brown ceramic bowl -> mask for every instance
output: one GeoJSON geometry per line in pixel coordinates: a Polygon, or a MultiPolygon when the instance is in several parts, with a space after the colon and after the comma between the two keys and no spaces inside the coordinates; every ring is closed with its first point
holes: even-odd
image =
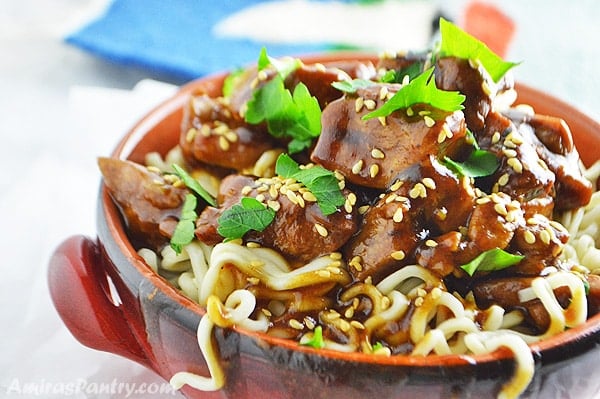
{"type": "MultiPolygon", "coordinates": [[[[185,297],[146,265],[128,240],[118,211],[103,186],[99,195],[97,219],[98,238],[75,236],[68,239],[56,250],[49,263],[49,282],[52,298],[61,317],[74,336],[84,345],[123,356],[149,367],[168,380],[180,370],[208,376],[208,370],[197,343],[196,330],[204,310],[185,297]]],[[[509,351],[502,349],[484,356],[436,356],[419,357],[403,356],[379,357],[358,353],[344,353],[314,349],[259,333],[216,328],[215,336],[227,382],[221,391],[206,394],[184,386],[183,393],[190,398],[292,398],[296,397],[323,398],[476,398],[495,397],[501,385],[513,375],[513,360],[509,351]]],[[[584,324],[531,346],[536,364],[535,378],[522,396],[534,398],[561,397],[587,398],[600,391],[600,313],[584,324]]],[[[142,163],[146,152],[158,151],[164,154],[177,143],[183,106],[190,92],[200,87],[211,93],[219,92],[224,78],[222,74],[201,79],[183,87],[180,92],[148,114],[120,142],[112,156],[142,163]]],[[[529,87],[518,85],[518,102],[530,104],[540,113],[562,117],[568,122],[583,160],[589,166],[598,156],[600,145],[600,125],[571,106],[529,87]]],[[[336,55],[304,58],[308,62],[325,62],[337,59],[356,58],[356,55],[336,55]]]]}

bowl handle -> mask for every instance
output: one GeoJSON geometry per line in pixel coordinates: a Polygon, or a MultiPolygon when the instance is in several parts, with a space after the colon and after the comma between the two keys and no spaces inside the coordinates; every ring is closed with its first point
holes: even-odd
{"type": "Polygon", "coordinates": [[[78,341],[91,348],[109,352],[128,358],[150,367],[150,362],[145,353],[133,334],[130,326],[117,301],[113,301],[111,293],[110,278],[106,270],[106,263],[102,258],[97,242],[84,236],[78,235],[66,239],[55,251],[49,260],[48,279],[50,293],[56,309],[66,326],[78,341]]]}

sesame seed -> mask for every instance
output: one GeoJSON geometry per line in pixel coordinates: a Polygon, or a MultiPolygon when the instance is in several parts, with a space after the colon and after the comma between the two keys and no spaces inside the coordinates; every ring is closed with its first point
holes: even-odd
{"type": "Polygon", "coordinates": [[[508,212],[504,204],[500,203],[496,203],[494,206],[494,210],[500,215],[502,216],[506,216],[508,213],[508,212]]]}
{"type": "Polygon", "coordinates": [[[383,159],[385,158],[385,154],[381,150],[377,148],[373,148],[371,151],[371,156],[375,159],[383,159]]]}
{"type": "Polygon", "coordinates": [[[251,242],[247,242],[246,246],[249,248],[259,248],[262,246],[259,243],[250,241],[251,242]]]}
{"type": "Polygon", "coordinates": [[[331,273],[327,270],[318,270],[317,273],[317,275],[323,278],[329,278],[331,277],[331,273]]]}
{"type": "Polygon", "coordinates": [[[355,194],[353,193],[349,193],[347,198],[350,203],[350,204],[354,206],[356,204],[357,198],[355,194]]]}
{"type": "Polygon", "coordinates": [[[419,198],[417,197],[426,198],[427,194],[425,186],[421,183],[417,183],[409,192],[409,196],[414,199],[419,198]]]}
{"type": "Polygon", "coordinates": [[[295,319],[291,319],[288,321],[288,325],[292,328],[297,330],[301,330],[304,329],[304,325],[302,323],[295,319]]]}
{"type": "Polygon", "coordinates": [[[390,188],[391,191],[396,191],[403,185],[403,181],[399,180],[398,180],[394,182],[390,188]]]}
{"type": "Polygon", "coordinates": [[[349,319],[353,317],[354,315],[354,308],[350,307],[348,307],[344,313],[344,316],[349,319]]]}
{"type": "Polygon", "coordinates": [[[491,144],[495,144],[499,142],[501,137],[500,132],[496,131],[492,136],[491,142],[493,143],[491,144]]]}
{"type": "Polygon", "coordinates": [[[510,158],[507,160],[507,164],[517,173],[522,173],[523,169],[523,166],[520,161],[516,158],[510,158]]]}
{"type": "Polygon", "coordinates": [[[364,330],[366,328],[363,324],[356,320],[352,320],[351,322],[350,320],[350,325],[357,329],[362,330],[364,330]]]}
{"type": "Polygon", "coordinates": [[[360,97],[357,97],[356,101],[355,99],[355,112],[358,113],[361,111],[364,105],[364,98],[360,97]]]}
{"type": "Polygon", "coordinates": [[[298,197],[293,191],[289,190],[287,190],[285,194],[290,201],[291,202],[297,205],[299,204],[298,197]]]}
{"type": "Polygon", "coordinates": [[[209,125],[208,125],[205,124],[200,127],[200,131],[201,135],[205,137],[209,137],[211,134],[211,129],[209,125]]]}
{"type": "Polygon", "coordinates": [[[246,195],[250,193],[253,189],[253,188],[249,186],[245,186],[241,189],[241,193],[244,195],[246,195]]]}
{"type": "Polygon", "coordinates": [[[229,141],[225,138],[225,137],[221,136],[219,138],[219,146],[223,151],[227,151],[230,147],[229,141]]]}
{"type": "Polygon", "coordinates": [[[394,213],[392,218],[394,222],[398,223],[402,222],[403,218],[403,209],[402,207],[398,207],[394,213]]]}
{"type": "Polygon", "coordinates": [[[375,164],[374,164],[370,166],[369,173],[371,178],[372,178],[376,177],[379,172],[379,165],[375,164]]]}
{"type": "Polygon", "coordinates": [[[314,65],[316,70],[322,72],[326,72],[326,68],[323,64],[319,63],[315,63],[314,65]]]}
{"type": "Polygon", "coordinates": [[[279,202],[275,200],[271,200],[267,201],[267,206],[272,209],[272,210],[277,211],[279,210],[281,206],[279,202]]]}
{"type": "Polygon", "coordinates": [[[426,240],[425,244],[427,247],[431,247],[432,248],[437,246],[439,244],[433,240],[429,239],[427,240],[426,240]]]}
{"type": "Polygon", "coordinates": [[[526,230],[524,234],[524,238],[527,244],[533,244],[536,242],[536,238],[534,234],[529,230],[526,230]]]}
{"type": "Polygon", "coordinates": [[[379,99],[382,100],[386,99],[389,92],[387,86],[383,86],[380,88],[379,95],[379,99]]]}
{"type": "Polygon", "coordinates": [[[342,258],[342,254],[339,252],[333,252],[328,256],[333,260],[341,260],[342,258]]]}
{"type": "Polygon", "coordinates": [[[348,213],[352,213],[353,209],[352,205],[351,205],[347,199],[346,200],[344,204],[344,210],[348,213]]]}
{"type": "Polygon", "coordinates": [[[380,123],[382,126],[386,126],[387,125],[387,121],[385,116],[380,116],[377,118],[380,123]]]}
{"type": "Polygon", "coordinates": [[[323,226],[320,224],[316,223],[314,224],[316,231],[317,229],[318,234],[322,236],[323,237],[327,237],[328,235],[328,230],[323,226]]]}
{"type": "Polygon", "coordinates": [[[232,130],[230,130],[224,133],[224,137],[229,141],[233,143],[238,141],[238,135],[232,130]]]}
{"type": "Polygon", "coordinates": [[[434,180],[431,178],[427,177],[422,179],[422,182],[424,185],[426,187],[433,190],[436,189],[436,185],[434,180]]]}
{"type": "Polygon", "coordinates": [[[256,200],[262,203],[263,202],[265,201],[265,197],[264,194],[259,194],[256,196],[256,200]]]}
{"type": "Polygon", "coordinates": [[[360,160],[359,160],[353,165],[351,170],[353,174],[359,174],[362,169],[364,165],[364,163],[362,159],[360,160]]]}
{"type": "Polygon", "coordinates": [[[431,113],[431,111],[427,110],[422,110],[418,112],[418,115],[421,116],[430,115],[431,113]]]}
{"type": "Polygon", "coordinates": [[[518,146],[514,142],[508,139],[505,139],[503,143],[503,144],[505,147],[514,149],[518,146]]]}
{"type": "Polygon", "coordinates": [[[503,152],[505,156],[509,158],[513,158],[517,156],[517,152],[513,149],[503,149],[503,152]]]}
{"type": "Polygon", "coordinates": [[[428,127],[433,127],[435,124],[435,120],[429,116],[427,115],[423,117],[425,124],[428,127]]]}
{"type": "Polygon", "coordinates": [[[407,117],[408,115],[409,117],[414,115],[414,110],[410,107],[409,106],[406,110],[407,117]]]}
{"type": "Polygon", "coordinates": [[[542,230],[539,235],[541,240],[545,245],[549,245],[551,240],[551,236],[548,232],[547,230],[542,230]]]}
{"type": "Polygon", "coordinates": [[[396,260],[403,260],[405,257],[405,252],[402,250],[398,250],[391,253],[391,257],[396,260]]]}
{"type": "Polygon", "coordinates": [[[358,208],[358,210],[359,214],[363,215],[369,210],[370,206],[368,205],[364,205],[358,208]]]}
{"type": "Polygon", "coordinates": [[[422,305],[424,301],[423,297],[417,297],[414,301],[414,305],[417,307],[423,306],[422,305]]]}
{"type": "Polygon", "coordinates": [[[407,73],[407,75],[404,75],[404,76],[401,83],[402,85],[403,86],[404,86],[410,83],[410,77],[407,73]]]}
{"type": "Polygon", "coordinates": [[[371,99],[366,99],[368,100],[364,100],[364,106],[369,110],[373,110],[375,109],[377,104],[376,103],[375,101],[371,99]]]}
{"type": "Polygon", "coordinates": [[[304,323],[308,329],[312,330],[315,328],[315,324],[313,320],[309,317],[307,315],[304,319],[304,323]]]}
{"type": "Polygon", "coordinates": [[[484,80],[481,84],[481,87],[484,93],[484,94],[488,95],[488,96],[492,94],[492,91],[488,83],[484,80]]]}
{"type": "Polygon", "coordinates": [[[192,127],[187,132],[185,138],[186,142],[189,143],[193,142],[194,139],[198,131],[197,129],[192,127]]]}
{"type": "Polygon", "coordinates": [[[385,200],[385,203],[388,204],[396,200],[397,194],[393,193],[390,193],[385,200]]]}
{"type": "Polygon", "coordinates": [[[509,175],[505,173],[498,179],[498,184],[501,186],[503,186],[507,184],[509,180],[509,175]]]}
{"type": "Polygon", "coordinates": [[[265,308],[261,308],[261,311],[265,316],[270,317],[272,316],[271,310],[270,312],[269,310],[265,308]]]}

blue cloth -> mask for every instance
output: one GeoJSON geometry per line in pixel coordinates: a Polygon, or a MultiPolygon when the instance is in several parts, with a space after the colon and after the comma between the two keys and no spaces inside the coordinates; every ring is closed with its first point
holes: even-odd
{"type": "MultiPolygon", "coordinates": [[[[215,37],[212,33],[213,26],[229,15],[261,1],[255,0],[225,0],[219,1],[197,0],[114,0],[104,14],[86,26],[65,38],[66,42],[116,63],[146,68],[153,72],[165,74],[185,80],[189,80],[204,75],[245,65],[256,60],[262,45],[253,41],[241,39],[215,37]]],[[[332,49],[333,43],[317,44],[282,45],[272,44],[267,46],[268,53],[273,56],[312,53],[332,49]]]]}

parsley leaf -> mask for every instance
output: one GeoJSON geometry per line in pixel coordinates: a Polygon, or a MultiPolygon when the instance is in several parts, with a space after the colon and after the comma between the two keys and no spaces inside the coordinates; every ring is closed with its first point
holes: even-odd
{"type": "Polygon", "coordinates": [[[369,80],[361,79],[354,79],[350,81],[344,80],[331,83],[333,87],[343,92],[348,93],[355,93],[358,89],[367,87],[375,84],[375,82],[369,80]]]}
{"type": "Polygon", "coordinates": [[[188,193],[185,198],[179,222],[178,223],[170,240],[170,246],[177,254],[181,253],[183,247],[192,241],[194,237],[195,223],[197,216],[195,209],[197,205],[197,199],[194,194],[188,193]]]}
{"type": "Polygon", "coordinates": [[[257,124],[266,121],[269,133],[276,138],[288,137],[292,139],[288,145],[289,153],[297,153],[310,146],[313,139],[319,136],[321,131],[321,110],[317,99],[309,93],[308,88],[301,82],[295,88],[293,94],[285,88],[283,78],[279,74],[264,85],[253,92],[252,98],[248,101],[245,116],[246,123],[257,124]]]}
{"type": "Polygon", "coordinates": [[[499,162],[496,156],[492,153],[488,151],[479,149],[475,149],[464,162],[458,162],[453,160],[448,157],[444,157],[444,163],[451,169],[463,176],[476,178],[479,177],[491,176],[499,167],[499,162]]]}
{"type": "Polygon", "coordinates": [[[229,240],[234,239],[241,238],[250,230],[261,232],[272,223],[275,217],[275,211],[254,198],[248,197],[242,197],[239,203],[224,211],[218,219],[218,226],[217,230],[219,234],[229,240]]]}
{"type": "Polygon", "coordinates": [[[286,178],[292,178],[304,184],[312,194],[316,197],[318,205],[324,215],[329,215],[336,212],[337,208],[345,203],[345,199],[340,189],[338,180],[332,172],[320,166],[314,166],[310,168],[301,169],[297,163],[287,154],[281,154],[277,159],[275,171],[279,176],[286,178]]]}
{"type": "Polygon", "coordinates": [[[477,271],[496,271],[501,270],[519,263],[525,256],[519,255],[513,255],[499,248],[496,248],[483,252],[471,261],[466,264],[459,266],[471,276],[477,271]]]}
{"type": "Polygon", "coordinates": [[[177,165],[173,163],[172,167],[175,171],[178,177],[182,180],[185,185],[199,196],[204,200],[211,206],[216,206],[217,204],[215,198],[202,187],[198,181],[187,173],[184,169],[177,165]]]}
{"type": "Polygon", "coordinates": [[[291,73],[302,65],[302,63],[299,59],[295,58],[287,57],[279,59],[268,56],[267,52],[265,47],[263,47],[260,52],[257,64],[258,72],[271,66],[277,71],[280,76],[284,79],[291,73]]]}
{"type": "Polygon", "coordinates": [[[440,24],[441,42],[439,54],[442,57],[452,56],[464,59],[471,59],[475,61],[479,61],[489,74],[493,81],[497,83],[504,75],[504,74],[519,63],[508,62],[504,61],[483,43],[447,20],[440,18],[440,24]]]}
{"type": "Polygon", "coordinates": [[[380,79],[381,82],[386,83],[402,83],[405,76],[409,76],[409,81],[413,80],[421,74],[423,70],[424,62],[420,61],[417,61],[404,68],[397,70],[388,70],[380,79]]]}
{"type": "Polygon", "coordinates": [[[310,339],[300,344],[306,346],[310,346],[314,348],[319,349],[323,348],[325,345],[324,338],[323,340],[322,327],[320,326],[316,326],[313,331],[312,339],[311,337],[310,339]]]}
{"type": "Polygon", "coordinates": [[[435,85],[435,80],[432,67],[421,74],[416,78],[405,85],[389,100],[379,108],[363,116],[362,119],[365,120],[377,117],[384,117],[389,115],[396,110],[408,108],[413,105],[422,103],[430,105],[435,108],[445,111],[451,112],[463,109],[462,103],[464,102],[465,96],[456,91],[446,91],[438,89],[435,85]]]}

